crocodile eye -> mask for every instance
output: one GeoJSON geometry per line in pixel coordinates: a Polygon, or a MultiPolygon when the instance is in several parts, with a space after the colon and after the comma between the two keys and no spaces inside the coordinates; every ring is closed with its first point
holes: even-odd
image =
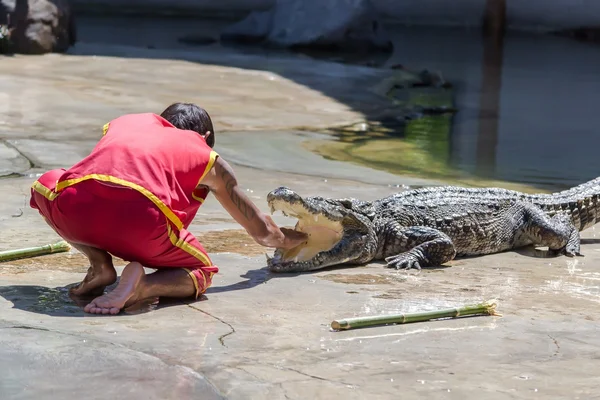
{"type": "Polygon", "coordinates": [[[342,204],[345,208],[350,209],[352,208],[352,202],[349,200],[342,200],[341,202],[340,200],[341,206],[342,204]]]}

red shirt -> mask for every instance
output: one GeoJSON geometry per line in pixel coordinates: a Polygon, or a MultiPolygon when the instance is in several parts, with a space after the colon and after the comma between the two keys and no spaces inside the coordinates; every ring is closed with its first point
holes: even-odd
{"type": "Polygon", "coordinates": [[[94,179],[130,187],[142,193],[159,208],[178,230],[187,228],[194,218],[200,206],[207,196],[209,191],[196,189],[199,182],[212,167],[218,154],[209,147],[202,136],[195,132],[186,130],[180,130],[158,115],[150,113],[126,115],[115,119],[104,126],[104,136],[89,155],[69,169],[59,180],[56,187],[57,191],[87,179],[94,179]]]}

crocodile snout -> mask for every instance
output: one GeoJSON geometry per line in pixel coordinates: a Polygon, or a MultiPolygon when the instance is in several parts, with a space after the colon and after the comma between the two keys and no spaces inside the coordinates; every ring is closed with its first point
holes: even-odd
{"type": "Polygon", "coordinates": [[[267,201],[270,203],[277,200],[282,201],[289,203],[301,202],[303,198],[296,193],[290,189],[286,187],[280,187],[276,189],[267,194],[267,201]]]}

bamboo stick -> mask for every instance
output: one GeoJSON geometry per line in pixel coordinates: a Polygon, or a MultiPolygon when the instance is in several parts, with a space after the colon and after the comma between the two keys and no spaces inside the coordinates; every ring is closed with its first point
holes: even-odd
{"type": "Polygon", "coordinates": [[[400,324],[429,321],[429,320],[445,318],[454,318],[462,316],[489,315],[496,316],[501,316],[495,311],[496,303],[492,300],[483,303],[455,308],[443,309],[434,311],[400,314],[349,318],[338,320],[334,320],[331,324],[331,328],[335,330],[345,330],[372,326],[392,324],[400,324]]]}
{"type": "Polygon", "coordinates": [[[63,241],[59,241],[59,242],[42,246],[34,247],[12,250],[0,251],[0,262],[4,262],[13,260],[17,259],[28,258],[56,253],[66,252],[70,250],[71,246],[67,242],[63,241]]]}

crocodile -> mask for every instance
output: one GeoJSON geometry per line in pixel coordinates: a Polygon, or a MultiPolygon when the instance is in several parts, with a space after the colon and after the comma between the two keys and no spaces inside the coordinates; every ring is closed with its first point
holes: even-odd
{"type": "Polygon", "coordinates": [[[476,256],[508,251],[531,245],[547,247],[551,255],[580,256],[580,232],[596,224],[600,219],[600,177],[569,189],[547,194],[529,194],[501,188],[471,188],[455,186],[424,187],[405,191],[372,201],[349,198],[336,199],[317,196],[303,197],[287,187],[280,187],[267,194],[267,201],[272,213],[279,211],[298,220],[295,229],[308,233],[306,242],[292,249],[275,249],[273,256],[267,256],[267,267],[274,272],[305,272],[340,265],[359,265],[383,259],[389,268],[405,269],[441,266],[457,257],[476,256]]]}

